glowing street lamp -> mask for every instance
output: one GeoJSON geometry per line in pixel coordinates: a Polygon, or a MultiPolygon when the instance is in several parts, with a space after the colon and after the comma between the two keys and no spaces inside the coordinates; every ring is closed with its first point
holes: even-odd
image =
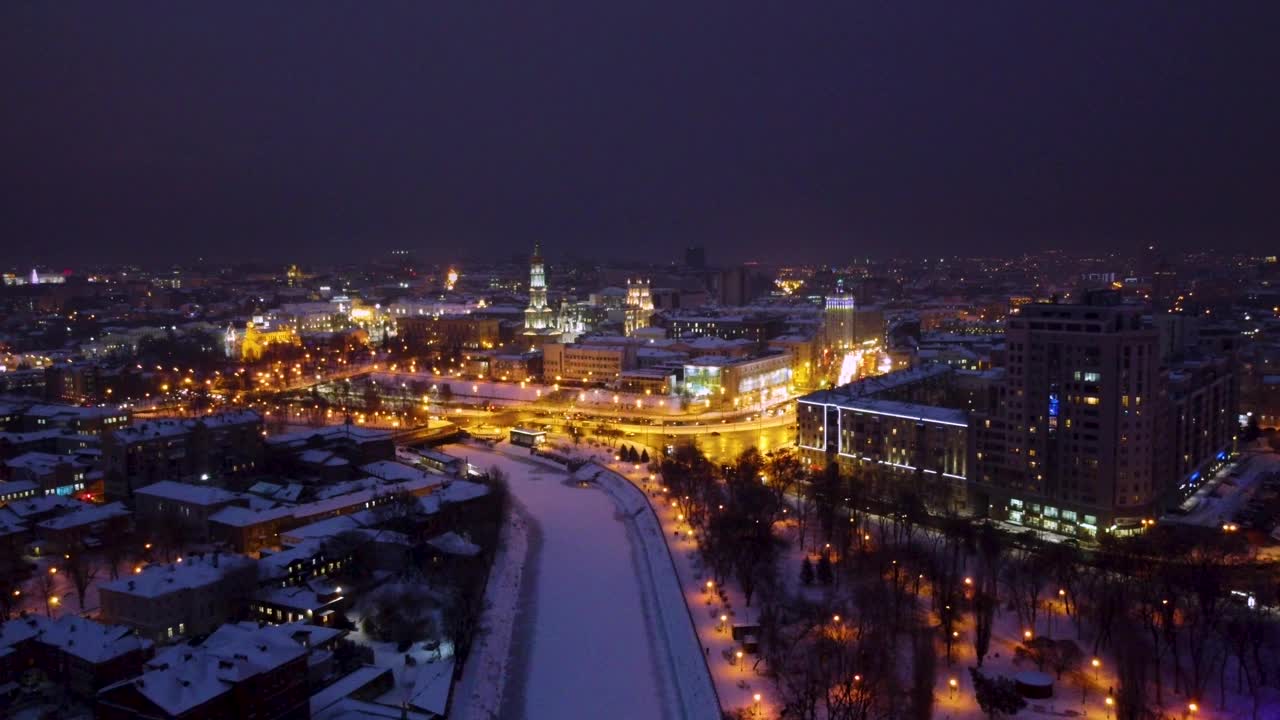
{"type": "Polygon", "coordinates": [[[1098,672],[1101,664],[1100,658],[1094,657],[1091,661],[1092,669],[1093,667],[1095,680],[1096,682],[1098,678],[1098,672]]]}
{"type": "Polygon", "coordinates": [[[1194,701],[1188,702],[1188,713],[1191,715],[1197,714],[1199,710],[1198,703],[1194,701]]]}
{"type": "Polygon", "coordinates": [[[948,684],[950,689],[951,695],[954,699],[958,688],[958,681],[954,676],[948,680],[948,684]]]}
{"type": "Polygon", "coordinates": [[[1032,631],[1028,629],[1023,632],[1024,641],[1028,641],[1032,639],[1033,635],[1032,631]]]}

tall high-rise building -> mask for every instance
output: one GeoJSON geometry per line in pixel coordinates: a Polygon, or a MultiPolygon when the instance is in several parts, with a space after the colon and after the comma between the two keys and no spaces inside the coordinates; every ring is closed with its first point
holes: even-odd
{"type": "Polygon", "coordinates": [[[873,305],[860,306],[852,295],[839,294],[826,297],[822,321],[822,348],[824,352],[835,353],[845,352],[869,340],[882,341],[885,334],[884,314],[882,307],[873,305]]]}
{"type": "Polygon", "coordinates": [[[654,305],[650,290],[650,281],[645,279],[628,279],[626,285],[627,292],[625,312],[624,331],[629,337],[636,329],[648,327],[650,323],[650,319],[654,312],[654,305]]]}
{"type": "Polygon", "coordinates": [[[1173,484],[1173,477],[1158,473],[1165,399],[1161,375],[1158,331],[1143,323],[1142,308],[1120,304],[1116,293],[1090,293],[1083,304],[1027,304],[1006,323],[1007,375],[991,413],[975,416],[975,480],[979,507],[985,504],[992,515],[1056,531],[1093,533],[1116,524],[1137,525],[1154,512],[1173,484]]]}
{"type": "Polygon", "coordinates": [[[841,352],[851,349],[855,343],[855,326],[854,317],[856,310],[856,300],[850,295],[834,295],[825,297],[822,327],[823,349],[832,352],[841,352]]]}
{"type": "Polygon", "coordinates": [[[530,262],[529,303],[525,310],[525,332],[531,334],[538,334],[554,328],[554,312],[547,303],[547,290],[544,265],[540,252],[540,246],[536,243],[530,262]]]}

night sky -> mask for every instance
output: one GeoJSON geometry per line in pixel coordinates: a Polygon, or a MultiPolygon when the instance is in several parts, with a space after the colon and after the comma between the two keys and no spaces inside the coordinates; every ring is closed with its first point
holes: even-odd
{"type": "Polygon", "coordinates": [[[1013,253],[1025,248],[1130,249],[1155,241],[1172,248],[1277,249],[1280,240],[1280,2],[833,2],[435,2],[10,2],[0,3],[0,264],[213,259],[354,260],[384,249],[407,248],[441,259],[522,253],[537,239],[547,255],[670,260],[689,244],[706,244],[711,261],[842,261],[854,256],[1013,253]]]}

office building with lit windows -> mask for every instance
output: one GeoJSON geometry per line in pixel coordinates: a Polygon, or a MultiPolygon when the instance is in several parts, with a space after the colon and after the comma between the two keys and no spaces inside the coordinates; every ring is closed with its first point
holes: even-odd
{"type": "Polygon", "coordinates": [[[1080,304],[1027,304],[1008,320],[1006,334],[1007,372],[991,410],[970,417],[975,433],[975,502],[992,516],[1061,534],[1091,536],[1102,530],[1123,534],[1142,529],[1143,520],[1154,517],[1194,488],[1209,470],[1235,450],[1235,374],[1231,360],[1224,357],[1198,368],[1205,390],[1190,388],[1192,369],[1162,366],[1158,331],[1145,321],[1140,307],[1121,304],[1116,293],[1088,292],[1080,304]]]}
{"type": "Polygon", "coordinates": [[[797,442],[803,460],[817,469],[835,461],[844,475],[860,479],[868,494],[893,499],[909,488],[936,511],[966,511],[970,450],[968,410],[942,405],[940,394],[954,395],[959,372],[942,365],[930,365],[866,379],[804,396],[797,402],[797,442]]]}
{"type": "Polygon", "coordinates": [[[542,374],[545,382],[594,385],[615,383],[621,376],[622,372],[636,367],[637,345],[623,342],[614,344],[552,343],[543,345],[542,374]]]}

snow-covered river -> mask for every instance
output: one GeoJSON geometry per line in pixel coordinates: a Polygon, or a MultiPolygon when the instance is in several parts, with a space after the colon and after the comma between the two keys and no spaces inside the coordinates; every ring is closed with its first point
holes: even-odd
{"type": "Polygon", "coordinates": [[[504,704],[503,717],[545,720],[574,718],[661,719],[669,705],[659,676],[648,615],[627,529],[609,495],[597,489],[583,489],[567,484],[565,473],[524,458],[458,448],[452,452],[469,455],[470,462],[484,469],[497,465],[506,473],[513,498],[520,503],[536,526],[525,585],[515,634],[515,657],[504,704]]]}

